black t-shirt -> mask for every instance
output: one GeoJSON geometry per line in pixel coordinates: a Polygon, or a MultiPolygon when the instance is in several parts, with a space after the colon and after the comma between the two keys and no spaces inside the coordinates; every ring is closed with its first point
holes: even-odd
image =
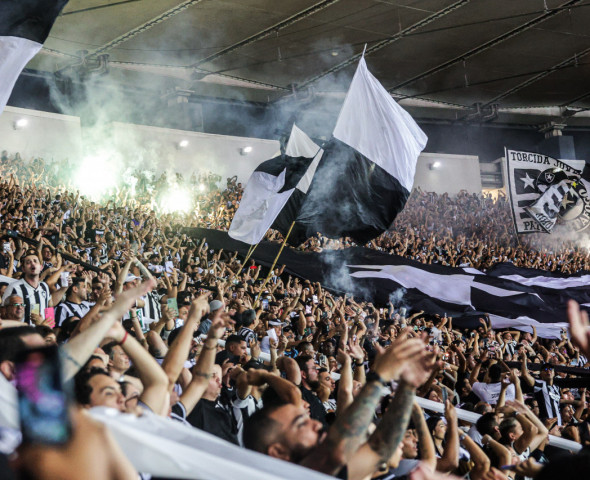
{"type": "Polygon", "coordinates": [[[326,411],[320,399],[310,390],[301,385],[299,387],[302,393],[303,400],[310,404],[310,416],[312,419],[320,421],[326,427],[328,426],[326,420],[326,411]]]}
{"type": "Polygon", "coordinates": [[[186,419],[191,425],[225,440],[238,445],[237,430],[233,417],[230,412],[223,407],[219,402],[208,400],[202,398],[191,412],[186,419]]]}

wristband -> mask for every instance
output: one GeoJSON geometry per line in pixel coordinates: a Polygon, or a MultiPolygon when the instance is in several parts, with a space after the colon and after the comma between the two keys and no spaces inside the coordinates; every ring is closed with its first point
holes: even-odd
{"type": "Polygon", "coordinates": [[[373,371],[370,371],[370,372],[366,374],[366,380],[367,382],[371,381],[375,381],[379,383],[384,386],[388,387],[389,386],[389,382],[383,379],[380,375],[373,371]]]}
{"type": "Polygon", "coordinates": [[[129,332],[125,331],[125,334],[123,338],[119,343],[119,345],[123,345],[127,339],[128,335],[128,333],[129,332]]]}
{"type": "Polygon", "coordinates": [[[360,362],[360,363],[356,361],[355,360],[354,365],[359,367],[364,366],[364,362],[360,362]]]}
{"type": "Polygon", "coordinates": [[[217,349],[217,343],[215,346],[211,347],[207,346],[206,342],[204,343],[203,344],[203,349],[208,350],[213,350],[217,349]]]}

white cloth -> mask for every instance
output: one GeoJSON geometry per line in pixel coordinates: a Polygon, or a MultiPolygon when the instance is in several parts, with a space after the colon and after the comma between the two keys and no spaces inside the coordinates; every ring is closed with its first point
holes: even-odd
{"type": "MultiPolygon", "coordinates": [[[[248,181],[243,193],[238,210],[235,213],[228,234],[231,238],[253,245],[259,243],[262,239],[295,190],[295,187],[281,192],[286,182],[287,168],[278,175],[274,175],[263,171],[255,170],[248,181]]],[[[295,158],[299,157],[312,158],[317,155],[320,148],[302,131],[293,125],[291,135],[286,150],[286,154],[295,158]]],[[[305,176],[299,182],[310,183],[311,179],[305,176]]]]}
{"type": "Polygon", "coordinates": [[[420,153],[426,145],[428,138],[413,119],[392,97],[369,71],[364,58],[361,58],[348,92],[333,133],[334,137],[351,147],[381,167],[400,182],[406,190],[411,191],[413,186],[417,160],[420,153]]]}
{"type": "MultiPolygon", "coordinates": [[[[497,404],[500,395],[501,387],[501,382],[488,384],[481,382],[475,382],[472,386],[472,391],[483,401],[493,406],[497,404]]],[[[511,384],[506,388],[505,400],[509,401],[515,400],[515,387],[511,384]]]]}
{"type": "MultiPolygon", "coordinates": [[[[0,79],[3,79],[0,83],[0,114],[2,113],[11,94],[13,88],[19,76],[24,68],[28,63],[39,51],[42,47],[42,45],[26,38],[10,36],[0,36],[0,79]]],[[[9,15],[5,11],[2,15],[9,15]]]]}

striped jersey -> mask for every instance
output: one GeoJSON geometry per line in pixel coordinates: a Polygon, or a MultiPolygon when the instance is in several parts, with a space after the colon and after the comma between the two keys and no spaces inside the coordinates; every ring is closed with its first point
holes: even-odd
{"type": "Polygon", "coordinates": [[[2,298],[3,302],[12,295],[17,295],[24,299],[25,307],[25,315],[24,319],[28,324],[32,325],[31,316],[32,311],[35,305],[39,305],[39,315],[44,319],[45,309],[49,306],[51,299],[51,294],[48,285],[44,282],[40,282],[37,288],[32,287],[24,278],[8,285],[2,298]]]}

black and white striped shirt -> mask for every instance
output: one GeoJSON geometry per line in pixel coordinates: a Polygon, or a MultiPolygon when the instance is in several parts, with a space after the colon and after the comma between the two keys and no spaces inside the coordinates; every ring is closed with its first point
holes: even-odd
{"type": "Polygon", "coordinates": [[[142,298],[145,302],[145,306],[143,308],[143,316],[145,325],[148,325],[153,322],[158,322],[161,317],[161,313],[160,296],[156,293],[150,292],[142,298]]]}
{"type": "Polygon", "coordinates": [[[49,305],[51,298],[49,287],[45,282],[40,282],[38,288],[33,288],[24,278],[8,285],[2,298],[3,303],[9,297],[16,294],[22,298],[25,304],[25,315],[24,320],[32,326],[31,315],[34,305],[39,305],[39,314],[43,319],[45,316],[45,310],[49,305]]]}
{"type": "Polygon", "coordinates": [[[55,311],[55,316],[56,326],[61,327],[63,323],[67,318],[72,317],[76,317],[81,318],[86,315],[92,306],[91,302],[84,301],[79,304],[67,300],[58,304],[55,311]]]}
{"type": "Polygon", "coordinates": [[[544,380],[536,379],[534,386],[534,396],[538,403],[540,412],[539,413],[539,418],[543,420],[547,418],[557,418],[557,424],[562,426],[562,422],[560,410],[560,403],[561,395],[560,388],[556,385],[548,385],[544,380]]]}
{"type": "Polygon", "coordinates": [[[235,396],[232,403],[234,418],[237,424],[238,434],[238,441],[241,447],[243,444],[243,431],[244,421],[246,420],[258,410],[260,410],[263,406],[261,399],[257,400],[251,395],[249,395],[244,399],[240,399],[236,392],[235,396]]]}

